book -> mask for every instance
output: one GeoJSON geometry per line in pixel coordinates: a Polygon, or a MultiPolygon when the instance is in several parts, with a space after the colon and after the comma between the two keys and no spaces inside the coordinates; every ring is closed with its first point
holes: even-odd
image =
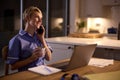
{"type": "Polygon", "coordinates": [[[41,74],[42,75],[48,75],[56,73],[62,71],[62,70],[57,68],[45,65],[42,65],[34,67],[27,69],[30,71],[41,74]]]}
{"type": "Polygon", "coordinates": [[[95,58],[91,58],[91,60],[90,60],[88,65],[99,67],[103,67],[111,65],[113,65],[114,60],[112,59],[105,59],[95,58]]]}

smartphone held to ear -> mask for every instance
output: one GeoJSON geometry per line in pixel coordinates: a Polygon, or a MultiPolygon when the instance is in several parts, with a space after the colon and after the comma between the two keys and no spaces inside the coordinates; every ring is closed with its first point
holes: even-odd
{"type": "Polygon", "coordinates": [[[43,29],[41,25],[39,29],[37,29],[37,33],[40,34],[44,33],[43,32],[43,29]]]}

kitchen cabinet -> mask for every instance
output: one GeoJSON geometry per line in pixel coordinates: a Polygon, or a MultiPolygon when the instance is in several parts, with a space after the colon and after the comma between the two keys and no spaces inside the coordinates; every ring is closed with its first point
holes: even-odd
{"type": "MultiPolygon", "coordinates": [[[[46,41],[51,44],[51,43],[53,44],[52,47],[54,48],[54,52],[56,52],[52,54],[55,55],[53,54],[57,55],[53,58],[57,57],[55,58],[57,58],[59,54],[61,56],[62,55],[66,56],[67,52],[65,51],[68,51],[68,53],[73,51],[70,51],[72,50],[67,48],[73,45],[82,45],[93,44],[97,44],[97,48],[96,48],[94,56],[97,57],[105,58],[109,58],[117,60],[120,60],[120,40],[113,39],[109,38],[93,38],[95,39],[87,38],[81,38],[65,37],[55,37],[53,38],[46,38],[46,41]],[[55,44],[59,45],[58,46],[58,48],[55,46],[53,45],[55,44]],[[58,51],[62,51],[63,52],[58,52],[58,51]],[[67,45],[66,46],[66,47],[63,46],[67,45]],[[61,44],[61,48],[60,46],[61,44]]],[[[63,59],[61,58],[59,59],[52,59],[56,61],[63,59]]]]}
{"type": "Polygon", "coordinates": [[[119,49],[115,49],[101,48],[96,48],[96,49],[93,56],[95,57],[109,59],[120,60],[120,50],[119,49]]]}
{"type": "Polygon", "coordinates": [[[120,6],[120,0],[102,0],[102,4],[105,6],[120,6]]]}
{"type": "Polygon", "coordinates": [[[102,15],[102,1],[100,0],[81,0],[80,3],[80,17],[101,17],[102,15]]]}
{"type": "Polygon", "coordinates": [[[74,46],[73,45],[63,44],[54,43],[50,43],[48,44],[52,47],[53,51],[52,56],[52,60],[50,61],[46,61],[47,64],[51,64],[61,60],[67,59],[71,57],[73,50],[74,46]]]}

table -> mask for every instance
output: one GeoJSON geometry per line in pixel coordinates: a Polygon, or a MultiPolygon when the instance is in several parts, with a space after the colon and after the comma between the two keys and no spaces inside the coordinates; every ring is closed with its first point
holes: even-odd
{"type": "Polygon", "coordinates": [[[120,61],[114,61],[114,64],[112,65],[107,66],[103,68],[93,66],[89,66],[89,65],[79,68],[66,72],[59,72],[51,75],[45,76],[32,72],[28,71],[25,71],[12,74],[6,76],[0,77],[0,80],[60,80],[60,78],[63,74],[68,73],[72,74],[75,73],[79,74],[81,76],[90,74],[99,73],[110,72],[115,71],[119,71],[120,69],[120,61]]]}

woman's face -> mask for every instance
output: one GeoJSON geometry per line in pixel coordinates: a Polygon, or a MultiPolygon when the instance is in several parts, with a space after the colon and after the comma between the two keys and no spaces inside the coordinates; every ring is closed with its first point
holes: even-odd
{"type": "Polygon", "coordinates": [[[29,22],[30,26],[35,29],[35,30],[39,28],[42,23],[42,15],[38,12],[36,12],[30,17],[29,22]]]}

